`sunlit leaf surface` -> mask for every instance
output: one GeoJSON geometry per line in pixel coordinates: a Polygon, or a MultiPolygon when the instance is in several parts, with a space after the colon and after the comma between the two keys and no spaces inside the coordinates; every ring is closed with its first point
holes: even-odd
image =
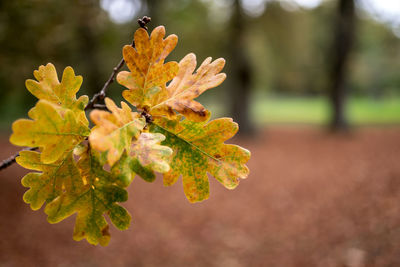
{"type": "Polygon", "coordinates": [[[10,143],[20,146],[39,147],[42,149],[41,160],[44,163],[51,163],[56,161],[67,151],[71,150],[89,135],[89,128],[81,123],[75,113],[69,109],[63,109],[46,100],[39,100],[35,107],[30,110],[28,114],[32,120],[26,119],[19,119],[12,124],[13,133],[10,138],[10,143]]]}
{"type": "Polygon", "coordinates": [[[84,113],[84,109],[88,101],[88,96],[82,96],[77,99],[76,94],[79,90],[83,80],[81,76],[75,76],[74,70],[70,67],[66,67],[63,73],[61,82],[59,82],[56,70],[53,64],[49,63],[45,66],[40,66],[39,69],[34,71],[34,75],[37,81],[28,79],[25,84],[29,92],[39,99],[47,100],[52,103],[67,109],[70,109],[75,112],[84,125],[88,122],[84,113]]]}

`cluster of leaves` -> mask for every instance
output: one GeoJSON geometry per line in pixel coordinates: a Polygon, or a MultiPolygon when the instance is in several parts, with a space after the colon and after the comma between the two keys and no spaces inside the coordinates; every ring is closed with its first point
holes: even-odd
{"type": "Polygon", "coordinates": [[[112,223],[120,230],[129,228],[131,216],[119,203],[128,200],[127,188],[136,174],[149,182],[155,181],[155,172],[163,173],[164,184],[168,186],[173,184],[182,176],[184,192],[189,202],[197,202],[207,199],[209,195],[208,172],[227,188],[232,189],[238,185],[240,178],[246,178],[249,171],[245,164],[250,159],[250,152],[238,146],[224,143],[238,131],[238,125],[229,118],[221,118],[209,122],[210,112],[194,99],[207,90],[219,85],[227,76],[221,72],[225,62],[222,58],[213,61],[208,57],[195,72],[196,58],[194,54],[188,54],[179,62],[164,63],[165,59],[177,44],[177,35],[170,35],[164,39],[165,31],[164,26],[159,26],[149,35],[143,27],[136,31],[134,37],[135,48],[128,45],[123,48],[123,57],[130,71],[122,71],[117,76],[117,81],[128,89],[122,93],[127,102],[121,102],[121,109],[109,98],[105,99],[107,110],[94,110],[89,114],[94,126],[91,130],[84,110],[89,100],[87,96],[75,97],[82,83],[82,76],[75,76],[72,67],[66,67],[60,83],[54,66],[50,63],[33,72],[36,80],[26,80],[26,87],[39,100],[27,115],[32,119],[20,119],[14,122],[10,142],[19,146],[38,147],[40,151],[22,151],[16,160],[19,165],[34,171],[23,177],[22,184],[30,189],[24,194],[24,200],[35,211],[47,203],[44,210],[50,223],[57,223],[77,212],[76,223],[73,236],[75,240],[87,239],[90,244],[108,245],[110,236],[104,214],[108,214],[112,223]],[[128,103],[134,106],[137,112],[133,112],[128,103]]]}

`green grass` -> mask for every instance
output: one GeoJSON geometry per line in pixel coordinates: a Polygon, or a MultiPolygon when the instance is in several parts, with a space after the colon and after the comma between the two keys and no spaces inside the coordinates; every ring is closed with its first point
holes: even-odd
{"type": "MultiPolygon", "coordinates": [[[[322,97],[316,98],[276,98],[258,97],[254,102],[252,112],[257,124],[284,123],[326,124],[328,123],[331,112],[330,105],[327,99],[322,97]]],[[[364,98],[349,98],[347,106],[347,113],[350,123],[355,125],[376,124],[396,124],[400,123],[400,98],[388,98],[379,100],[375,100],[364,98]]]]}
{"type": "MultiPolygon", "coordinates": [[[[322,97],[313,98],[295,97],[279,97],[255,96],[253,102],[251,113],[255,123],[261,126],[269,124],[306,124],[327,125],[329,121],[331,111],[330,104],[326,98],[322,97]]],[[[350,98],[347,107],[347,112],[349,120],[352,125],[371,125],[400,124],[400,97],[394,98],[387,98],[376,100],[365,98],[350,98]]],[[[27,117],[27,115],[23,116],[20,115],[16,116],[12,110],[8,110],[8,116],[4,116],[0,120],[0,129],[4,132],[10,132],[11,128],[11,123],[14,119],[21,117],[27,117]]],[[[223,104],[209,103],[204,106],[212,111],[214,118],[228,115],[223,104]]]]}
{"type": "MultiPolygon", "coordinates": [[[[326,125],[329,123],[331,112],[330,104],[327,98],[321,97],[308,98],[300,97],[277,97],[255,96],[253,102],[251,113],[255,123],[260,126],[268,124],[307,124],[326,125]]],[[[379,125],[400,124],[400,97],[388,98],[377,100],[365,98],[350,98],[347,103],[347,114],[349,121],[352,125],[379,125]]],[[[213,103],[209,103],[204,106],[213,111],[213,118],[224,116],[228,114],[224,106],[220,104],[213,103]]]]}

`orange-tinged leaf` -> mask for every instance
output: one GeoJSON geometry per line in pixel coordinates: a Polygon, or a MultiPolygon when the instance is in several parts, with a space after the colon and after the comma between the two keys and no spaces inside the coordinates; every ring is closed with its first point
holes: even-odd
{"type": "Polygon", "coordinates": [[[145,125],[145,122],[138,113],[132,111],[128,105],[124,102],[121,102],[122,108],[118,108],[112,100],[106,97],[105,101],[107,108],[112,112],[97,110],[93,110],[90,115],[91,120],[97,125],[92,130],[89,137],[90,144],[95,149],[102,152],[108,151],[107,158],[111,167],[115,162],[119,160],[125,150],[129,151],[131,144],[133,138],[139,137],[140,133],[143,129],[145,125]]]}
{"type": "Polygon", "coordinates": [[[225,64],[225,60],[222,57],[214,61],[209,57],[203,62],[195,73],[193,73],[196,67],[196,56],[192,53],[190,53],[179,62],[179,71],[177,75],[167,87],[167,96],[149,110],[152,115],[168,115],[173,117],[175,113],[172,111],[174,110],[180,113],[190,120],[195,121],[205,121],[209,116],[209,112],[198,102],[193,100],[205,91],[219,85],[226,79],[226,73],[220,73],[225,64]]]}
{"type": "Polygon", "coordinates": [[[66,67],[63,73],[61,82],[59,82],[56,70],[53,64],[49,63],[45,66],[41,65],[38,70],[34,70],[34,75],[37,81],[29,79],[26,82],[26,88],[36,97],[40,100],[46,100],[63,108],[70,109],[75,112],[84,125],[88,123],[83,110],[88,102],[88,96],[82,96],[76,99],[76,94],[79,90],[83,80],[81,76],[76,76],[72,67],[66,67]]]}
{"type": "Polygon", "coordinates": [[[138,158],[140,164],[146,167],[149,167],[153,170],[162,173],[168,172],[170,168],[168,164],[173,151],[170,147],[160,145],[160,141],[161,142],[165,140],[165,136],[159,133],[142,133],[139,137],[133,144],[131,152],[131,156],[138,158]]]}
{"type": "Polygon", "coordinates": [[[117,75],[117,81],[129,89],[123,92],[123,97],[129,102],[137,107],[142,109],[146,107],[153,106],[165,92],[165,84],[173,78],[178,72],[178,62],[169,62],[164,65],[164,60],[175,47],[178,39],[176,35],[170,35],[164,39],[165,33],[165,29],[162,25],[153,30],[150,37],[145,29],[141,28],[134,33],[135,48],[126,44],[123,49],[123,57],[130,71],[131,72],[123,71],[117,75]]]}
{"type": "Polygon", "coordinates": [[[171,147],[174,151],[170,166],[171,170],[164,175],[164,185],[170,185],[176,182],[180,175],[182,175],[183,185],[185,194],[190,202],[197,202],[207,199],[209,195],[209,186],[207,172],[213,176],[228,189],[233,189],[239,184],[239,178],[245,179],[250,171],[245,164],[250,159],[250,152],[244,148],[234,145],[223,143],[235,135],[238,130],[238,125],[229,118],[222,118],[207,122],[195,122],[187,120],[170,120],[166,118],[156,118],[152,126],[151,131],[162,133],[166,136],[166,140],[161,144],[171,147]]]}
{"type": "Polygon", "coordinates": [[[66,152],[72,149],[89,135],[89,129],[81,123],[72,110],[68,109],[63,109],[52,103],[46,100],[39,100],[35,107],[30,110],[28,116],[34,120],[24,119],[19,119],[12,124],[13,133],[10,138],[10,142],[15,145],[21,146],[38,147],[42,148],[41,159],[43,163],[48,164],[57,161],[66,152]]]}

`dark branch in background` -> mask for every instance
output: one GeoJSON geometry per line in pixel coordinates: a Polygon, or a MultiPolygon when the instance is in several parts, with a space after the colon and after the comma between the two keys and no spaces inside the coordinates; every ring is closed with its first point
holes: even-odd
{"type": "MultiPolygon", "coordinates": [[[[87,105],[84,110],[89,110],[94,108],[101,109],[107,109],[105,105],[97,104],[98,101],[104,99],[106,95],[107,90],[111,83],[113,83],[118,72],[123,66],[125,62],[123,58],[122,58],[116,67],[114,67],[112,72],[109,78],[105,83],[101,90],[92,97],[87,105]]],[[[15,163],[16,159],[19,155],[20,151],[14,155],[4,160],[0,164],[0,171],[15,163]]],[[[148,31],[146,24],[152,21],[150,17],[145,16],[137,21],[140,27],[148,31]]],[[[38,149],[38,146],[33,148],[27,148],[20,150],[23,151],[27,150],[30,151],[34,151],[38,149]]],[[[134,41],[132,41],[132,47],[136,47],[134,41]]]]}
{"type": "Polygon", "coordinates": [[[16,157],[18,157],[20,152],[23,151],[34,151],[38,149],[38,147],[33,147],[35,148],[28,148],[22,149],[22,150],[18,152],[14,155],[4,160],[0,163],[0,170],[2,170],[6,168],[16,162],[16,157]]]}

